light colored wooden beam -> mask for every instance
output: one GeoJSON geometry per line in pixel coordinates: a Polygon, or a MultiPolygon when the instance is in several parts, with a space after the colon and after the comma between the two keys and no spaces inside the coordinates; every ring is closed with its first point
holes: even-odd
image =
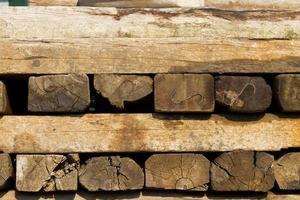
{"type": "Polygon", "coordinates": [[[271,114],[267,114],[263,116],[248,116],[230,115],[222,116],[218,115],[176,116],[152,114],[86,114],[88,115],[62,116],[3,116],[0,120],[0,137],[3,138],[0,142],[0,150],[6,153],[43,153],[110,152],[184,152],[217,151],[249,150],[258,151],[277,151],[286,148],[291,148],[300,147],[300,118],[296,116],[289,118],[286,116],[276,116],[271,114]]]}
{"type": "Polygon", "coordinates": [[[281,9],[291,9],[300,10],[300,1],[298,0],[204,0],[205,2],[205,6],[207,7],[211,7],[221,9],[242,10],[246,10],[265,9],[274,9],[272,10],[281,9]]]}
{"type": "Polygon", "coordinates": [[[197,37],[205,39],[220,38],[220,39],[233,38],[256,39],[295,39],[300,37],[300,16],[299,12],[293,11],[272,11],[268,10],[252,11],[233,11],[227,10],[205,9],[169,8],[162,9],[140,8],[131,9],[113,8],[70,7],[40,7],[21,7],[17,8],[5,7],[0,7],[0,38],[29,39],[47,39],[70,38],[114,38],[118,37],[127,38],[152,38],[185,37],[197,37]]]}
{"type": "Polygon", "coordinates": [[[28,0],[28,5],[31,6],[76,6],[78,2],[78,0],[28,0]]]}
{"type": "Polygon", "coordinates": [[[150,0],[152,1],[146,0],[29,0],[28,2],[30,6],[77,6],[75,5],[84,6],[88,6],[111,7],[125,7],[129,8],[146,7],[190,7],[196,8],[205,7],[209,7],[221,9],[240,10],[245,10],[266,9],[291,9],[300,10],[300,0],[150,0]]]}
{"type": "Polygon", "coordinates": [[[137,74],[170,73],[289,73],[300,72],[300,40],[252,40],[234,39],[230,40],[216,39],[207,40],[199,38],[118,38],[95,39],[66,39],[48,40],[24,40],[0,39],[0,74],[45,74],[68,73],[78,73],[99,74],[104,73],[137,74]]]}

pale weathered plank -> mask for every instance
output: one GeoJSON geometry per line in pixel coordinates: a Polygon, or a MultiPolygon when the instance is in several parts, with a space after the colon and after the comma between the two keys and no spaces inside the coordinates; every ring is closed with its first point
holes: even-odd
{"type": "Polygon", "coordinates": [[[133,8],[140,8],[144,7],[151,8],[163,8],[178,7],[199,8],[204,7],[204,0],[78,0],[78,5],[81,6],[89,6],[108,7],[112,7],[133,8]]]}
{"type": "Polygon", "coordinates": [[[109,7],[121,7],[126,8],[124,7],[131,8],[143,7],[154,8],[177,7],[182,7],[197,8],[204,7],[204,0],[29,0],[28,2],[30,6],[77,6],[75,5],[82,6],[88,6],[109,7]]]}
{"type": "Polygon", "coordinates": [[[296,11],[271,11],[267,10],[253,11],[237,11],[210,9],[167,8],[163,9],[147,8],[137,8],[133,9],[111,8],[71,7],[36,7],[31,7],[14,8],[6,7],[0,8],[0,38],[31,39],[35,38],[39,39],[68,38],[113,38],[117,37],[136,38],[188,37],[198,37],[206,39],[213,38],[236,38],[259,39],[290,39],[299,38],[300,34],[300,14],[296,11]]]}
{"type": "Polygon", "coordinates": [[[28,5],[31,6],[49,6],[47,5],[56,6],[76,6],[78,2],[78,0],[28,0],[28,5]]]}
{"type": "Polygon", "coordinates": [[[298,0],[204,0],[205,2],[205,6],[208,7],[216,8],[221,9],[230,9],[242,10],[269,9],[291,9],[300,10],[300,1],[298,0]]]}
{"type": "Polygon", "coordinates": [[[224,116],[216,115],[187,116],[148,114],[86,114],[88,115],[60,116],[3,116],[0,120],[0,137],[3,138],[0,142],[0,150],[9,153],[48,153],[91,152],[179,152],[214,151],[250,150],[275,151],[285,148],[292,147],[300,147],[300,116],[293,116],[289,118],[286,116],[277,116],[270,114],[255,117],[253,116],[228,115],[224,116]]]}
{"type": "Polygon", "coordinates": [[[233,72],[240,73],[279,73],[300,72],[300,40],[243,40],[235,39],[229,40],[215,39],[207,40],[199,38],[143,38],[134,39],[132,38],[106,38],[105,40],[101,39],[72,39],[50,40],[24,40],[0,39],[0,74],[44,74],[67,73],[119,73],[132,74],[155,73],[183,73],[181,72],[206,73],[210,72],[217,73],[233,72]]]}
{"type": "Polygon", "coordinates": [[[240,10],[247,9],[245,10],[266,9],[291,9],[300,10],[300,0],[29,0],[29,5],[34,6],[58,5],[63,6],[77,6],[75,5],[84,6],[88,6],[111,7],[195,7],[193,8],[208,7],[222,9],[231,9],[240,10]]]}

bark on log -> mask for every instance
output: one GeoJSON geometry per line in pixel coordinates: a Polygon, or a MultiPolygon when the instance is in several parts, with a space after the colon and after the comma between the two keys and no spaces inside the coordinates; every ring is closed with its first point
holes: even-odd
{"type": "Polygon", "coordinates": [[[300,169],[300,153],[288,153],[275,162],[273,166],[274,174],[276,181],[278,185],[281,190],[299,190],[300,188],[300,173],[299,175],[300,169]]]}
{"type": "Polygon", "coordinates": [[[50,191],[77,191],[77,184],[79,164],[79,156],[75,154],[69,154],[68,156],[60,155],[17,155],[16,184],[16,188],[18,191],[29,192],[50,191]]]}
{"type": "Polygon", "coordinates": [[[0,141],[0,150],[9,153],[40,153],[101,152],[192,152],[215,151],[249,150],[264,151],[277,151],[285,148],[300,147],[300,119],[298,115],[289,116],[268,114],[255,116],[235,115],[201,115],[193,116],[146,114],[85,114],[87,115],[61,116],[3,116],[0,120],[0,138],[6,138],[0,141]]]}
{"type": "Polygon", "coordinates": [[[82,38],[155,38],[182,37],[199,37],[205,40],[216,38],[223,39],[234,39],[238,38],[245,39],[300,39],[300,14],[296,11],[289,11],[285,10],[281,11],[264,10],[254,11],[237,11],[210,9],[165,8],[165,9],[138,8],[132,9],[76,7],[33,7],[14,8],[6,7],[0,8],[0,38],[7,38],[25,40],[39,39],[82,38]]]}
{"type": "Polygon", "coordinates": [[[173,38],[157,39],[153,38],[135,39],[131,38],[91,39],[83,39],[39,40],[26,41],[6,39],[0,39],[0,74],[33,74],[80,73],[95,74],[99,73],[134,74],[169,73],[283,73],[300,72],[299,64],[300,60],[300,40],[242,40],[238,39],[230,40],[206,40],[199,38],[173,38]]]}
{"type": "Polygon", "coordinates": [[[0,154],[0,178],[1,176],[0,183],[0,190],[4,190],[9,188],[12,186],[14,175],[14,170],[11,158],[9,154],[0,154]]]}
{"type": "Polygon", "coordinates": [[[124,102],[134,102],[143,98],[147,96],[153,92],[153,80],[148,76],[124,75],[102,74],[98,74],[94,76],[94,87],[99,94],[108,99],[113,106],[120,108],[124,108],[124,102]]]}
{"type": "Polygon", "coordinates": [[[83,74],[71,74],[67,75],[49,75],[37,77],[30,77],[29,79],[28,110],[31,112],[81,112],[86,110],[90,103],[90,99],[89,80],[87,75],[83,74]]]}
{"type": "Polygon", "coordinates": [[[279,75],[275,77],[274,86],[274,91],[278,104],[282,110],[282,111],[287,112],[300,112],[300,74],[290,74],[288,75],[279,75]]]}
{"type": "Polygon", "coordinates": [[[155,103],[155,110],[159,112],[213,112],[215,107],[214,80],[213,76],[206,74],[159,74],[155,76],[154,81],[155,93],[154,91],[155,103]]]}
{"type": "Polygon", "coordinates": [[[205,2],[205,6],[208,7],[221,9],[240,10],[254,10],[258,9],[260,10],[265,9],[269,10],[284,9],[290,9],[299,10],[300,8],[300,1],[298,0],[204,0],[205,2]]]}
{"type": "Polygon", "coordinates": [[[78,4],[78,0],[28,0],[28,5],[31,6],[76,6],[78,4]]]}
{"type": "Polygon", "coordinates": [[[248,113],[253,113],[262,112],[266,110],[271,105],[272,97],[272,92],[271,88],[262,77],[237,76],[218,76],[215,83],[216,85],[216,103],[220,105],[228,110],[233,112],[248,113]]]}
{"type": "Polygon", "coordinates": [[[211,166],[211,184],[212,190],[219,191],[247,191],[266,192],[273,188],[274,184],[274,178],[271,167],[274,160],[274,158],[272,155],[262,152],[227,152],[229,153],[224,153],[215,159],[211,166]]]}
{"type": "Polygon", "coordinates": [[[81,166],[79,177],[79,181],[82,186],[89,191],[98,191],[102,190],[107,191],[114,191],[133,190],[142,189],[144,185],[144,175],[143,171],[139,165],[133,160],[129,158],[121,158],[118,156],[111,156],[109,157],[94,157],[86,161],[85,164],[81,166]]]}
{"type": "Polygon", "coordinates": [[[12,112],[11,105],[10,107],[10,102],[8,96],[6,87],[4,83],[0,81],[0,114],[11,114],[12,112]]]}
{"type": "Polygon", "coordinates": [[[145,186],[149,188],[161,189],[172,190],[182,190],[205,191],[208,189],[209,177],[210,161],[201,154],[156,154],[149,157],[145,163],[145,186]]]}

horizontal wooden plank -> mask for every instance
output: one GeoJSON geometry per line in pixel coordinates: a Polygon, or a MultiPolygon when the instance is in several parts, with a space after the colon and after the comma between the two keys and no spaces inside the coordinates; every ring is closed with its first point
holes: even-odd
{"type": "Polygon", "coordinates": [[[29,0],[28,2],[30,6],[83,6],[87,6],[108,7],[114,7],[133,8],[142,7],[155,8],[176,7],[186,7],[195,8],[204,7],[204,0],[150,0],[152,1],[146,0],[93,0],[29,0]]]}
{"type": "Polygon", "coordinates": [[[300,1],[298,0],[243,0],[150,0],[152,1],[146,0],[29,0],[29,5],[34,6],[77,6],[75,5],[84,6],[88,6],[111,7],[145,7],[192,7],[196,8],[203,7],[210,7],[222,9],[235,9],[240,10],[245,9],[249,10],[250,9],[293,9],[300,10],[300,1]]]}
{"type": "Polygon", "coordinates": [[[78,4],[78,0],[28,0],[28,5],[31,6],[76,6],[78,4]]]}
{"type": "Polygon", "coordinates": [[[227,9],[245,10],[253,9],[251,10],[260,9],[291,9],[300,10],[300,1],[298,0],[204,0],[205,2],[205,6],[210,7],[212,7],[222,9],[227,9]]]}
{"type": "Polygon", "coordinates": [[[197,37],[205,39],[218,38],[224,39],[229,38],[266,39],[295,39],[300,37],[300,13],[296,11],[274,11],[270,10],[248,11],[237,11],[210,9],[167,8],[163,9],[139,8],[130,9],[120,8],[102,8],[80,7],[44,7],[20,7],[16,8],[8,7],[4,7],[0,8],[0,38],[25,39],[46,39],[69,38],[113,38],[117,37],[128,38],[155,38],[178,37],[197,37]]]}
{"type": "Polygon", "coordinates": [[[300,72],[300,40],[257,40],[235,39],[228,40],[216,39],[207,40],[200,38],[122,38],[90,39],[86,38],[78,39],[69,39],[48,40],[26,40],[0,39],[0,74],[45,74],[68,73],[86,73],[90,74],[99,73],[120,73],[131,74],[164,73],[277,73],[287,73],[300,72]]]}
{"type": "Polygon", "coordinates": [[[293,116],[291,119],[286,116],[276,116],[271,114],[267,114],[263,116],[249,116],[229,115],[225,116],[215,115],[176,116],[152,114],[85,114],[87,115],[61,116],[3,116],[0,120],[0,150],[6,153],[60,153],[93,152],[183,152],[216,151],[249,150],[276,151],[284,148],[295,147],[300,147],[300,120],[299,116],[293,116]]]}

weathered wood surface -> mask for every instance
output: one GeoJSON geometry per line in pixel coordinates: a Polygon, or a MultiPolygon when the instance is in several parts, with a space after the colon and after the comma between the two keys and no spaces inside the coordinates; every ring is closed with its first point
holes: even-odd
{"type": "Polygon", "coordinates": [[[135,161],[130,158],[126,157],[112,156],[103,156],[101,157],[94,157],[87,160],[80,168],[79,181],[83,188],[89,191],[95,192],[96,191],[115,191],[138,190],[144,188],[144,174],[142,169],[135,161]]]}
{"type": "Polygon", "coordinates": [[[171,190],[182,190],[203,191],[207,191],[209,186],[208,185],[210,180],[209,177],[210,162],[207,158],[200,154],[181,154],[177,153],[175,154],[155,154],[151,156],[146,160],[145,165],[145,187],[149,188],[171,190]]]}
{"type": "Polygon", "coordinates": [[[291,9],[300,10],[300,1],[298,0],[204,0],[205,2],[205,6],[208,7],[221,9],[240,10],[246,10],[265,9],[269,9],[267,10],[274,9],[272,10],[279,9],[291,9]]]}
{"type": "Polygon", "coordinates": [[[277,102],[282,111],[287,112],[300,112],[300,74],[289,74],[285,75],[279,75],[275,77],[274,82],[274,91],[277,102]]]}
{"type": "Polygon", "coordinates": [[[0,175],[1,179],[0,182],[0,190],[4,190],[9,188],[13,185],[14,173],[14,169],[11,158],[9,154],[0,154],[0,175]]]}
{"type": "Polygon", "coordinates": [[[210,171],[211,177],[211,189],[217,191],[247,191],[266,192],[272,189],[274,185],[275,179],[273,175],[271,166],[274,161],[274,157],[267,153],[263,152],[239,151],[234,152],[230,152],[224,153],[217,157],[212,163],[210,171]]]}
{"type": "Polygon", "coordinates": [[[273,169],[275,178],[278,185],[281,190],[299,190],[300,188],[300,173],[299,175],[300,169],[300,153],[289,153],[284,155],[273,164],[273,169]]]}
{"type": "Polygon", "coordinates": [[[268,109],[271,104],[272,98],[272,89],[268,84],[263,77],[238,76],[218,76],[215,81],[216,99],[216,103],[228,110],[228,111],[244,113],[253,113],[262,112],[268,109]]]}
{"type": "Polygon", "coordinates": [[[164,191],[134,191],[122,193],[92,192],[88,192],[81,190],[75,193],[74,192],[54,193],[23,193],[12,190],[0,192],[1,199],[6,200],[30,200],[34,199],[43,200],[52,200],[63,199],[82,200],[92,199],[103,200],[111,199],[130,200],[196,200],[218,200],[222,199],[231,200],[299,200],[300,196],[299,194],[275,194],[270,192],[265,194],[258,193],[248,194],[234,194],[230,195],[226,194],[222,194],[214,195],[210,194],[209,196],[203,195],[203,193],[180,193],[172,191],[168,192],[164,191]]]}
{"type": "Polygon", "coordinates": [[[67,75],[48,75],[36,77],[30,77],[28,87],[28,110],[31,112],[81,112],[85,111],[90,104],[90,96],[89,79],[86,74],[69,74],[67,75]]]}
{"type": "Polygon", "coordinates": [[[78,0],[28,0],[28,5],[31,6],[51,6],[49,5],[54,6],[76,6],[78,4],[78,0]]]}
{"type": "Polygon", "coordinates": [[[274,39],[299,39],[300,35],[300,14],[296,11],[271,11],[267,10],[259,11],[234,11],[207,9],[169,8],[162,9],[148,8],[137,8],[133,9],[111,8],[71,7],[38,7],[32,7],[14,8],[6,7],[0,8],[0,38],[27,39],[84,38],[146,38],[189,37],[200,37],[204,39],[219,38],[274,39]]]}
{"type": "Polygon", "coordinates": [[[109,7],[113,7],[134,8],[138,8],[142,7],[151,8],[163,8],[176,7],[180,7],[199,8],[204,7],[204,0],[108,0],[110,1],[104,0],[78,0],[78,5],[81,6],[88,6],[109,7]]]}
{"type": "Polygon", "coordinates": [[[0,38],[7,38],[24,40],[37,39],[80,38],[157,38],[180,37],[199,37],[204,39],[219,38],[223,39],[228,38],[263,39],[299,39],[300,35],[300,14],[296,11],[272,11],[268,10],[250,11],[234,11],[210,9],[167,8],[163,9],[145,8],[126,9],[118,8],[65,7],[40,7],[30,7],[14,8],[6,7],[0,8],[0,38]]]}
{"type": "Polygon", "coordinates": [[[232,10],[235,9],[239,10],[260,9],[291,9],[300,10],[300,1],[298,0],[244,0],[150,0],[152,1],[146,0],[39,0],[29,0],[29,5],[49,5],[74,6],[78,5],[81,6],[118,7],[192,7],[196,8],[201,7],[208,7],[222,9],[228,9],[232,10]]]}
{"type": "Polygon", "coordinates": [[[87,115],[59,116],[3,116],[0,120],[0,137],[6,139],[0,140],[0,150],[9,153],[36,153],[103,152],[179,152],[226,151],[239,150],[276,151],[283,148],[296,147],[300,147],[300,119],[299,115],[289,116],[282,115],[278,116],[270,114],[254,116],[232,115],[191,115],[187,116],[177,115],[172,116],[168,115],[150,114],[85,114],[87,115]]]}
{"type": "Polygon", "coordinates": [[[155,109],[158,112],[213,112],[215,107],[214,81],[214,77],[208,74],[157,74],[154,79],[154,87],[155,109]]]}
{"type": "Polygon", "coordinates": [[[153,82],[152,78],[148,76],[126,75],[102,74],[95,74],[94,77],[94,87],[99,94],[108,99],[110,103],[118,108],[124,108],[124,102],[135,102],[147,96],[153,92],[153,82]]]}
{"type": "Polygon", "coordinates": [[[71,154],[67,156],[61,155],[17,155],[16,162],[16,190],[26,192],[53,191],[77,191],[77,184],[79,164],[79,156],[75,154],[71,154]]]}
{"type": "Polygon", "coordinates": [[[44,74],[67,73],[87,73],[91,74],[104,73],[120,73],[133,74],[156,73],[180,73],[184,72],[205,73],[224,73],[228,72],[235,73],[279,73],[300,72],[300,40],[241,40],[237,39],[227,40],[217,39],[207,40],[199,38],[162,38],[158,39],[150,38],[139,39],[127,38],[85,39],[40,40],[22,40],[0,39],[0,74],[44,74]]]}
{"type": "Polygon", "coordinates": [[[10,114],[12,113],[12,109],[11,108],[9,99],[7,91],[6,86],[3,82],[0,81],[0,114],[10,114]]]}

